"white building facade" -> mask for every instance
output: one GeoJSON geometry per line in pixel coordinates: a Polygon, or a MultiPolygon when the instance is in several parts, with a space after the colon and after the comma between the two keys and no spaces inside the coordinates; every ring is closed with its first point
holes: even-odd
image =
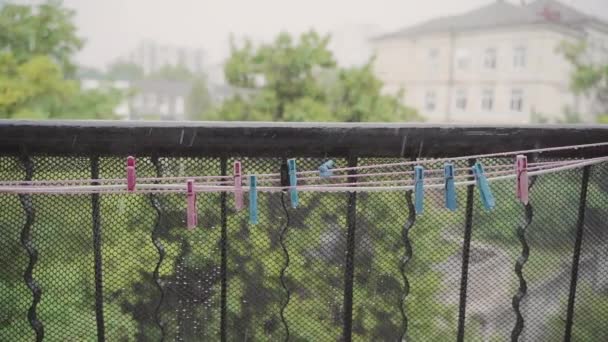
{"type": "Polygon", "coordinates": [[[394,93],[401,88],[405,89],[404,103],[415,108],[431,122],[526,123],[540,120],[559,121],[566,112],[578,113],[580,120],[590,123],[595,119],[593,101],[583,96],[574,95],[570,87],[570,78],[572,67],[558,50],[562,42],[588,42],[588,53],[594,56],[596,63],[608,62],[608,25],[598,20],[587,16],[552,0],[540,0],[528,5],[515,5],[502,1],[498,1],[477,10],[457,16],[437,19],[401,31],[376,38],[374,44],[376,54],[375,69],[378,76],[385,84],[385,91],[394,93]]]}

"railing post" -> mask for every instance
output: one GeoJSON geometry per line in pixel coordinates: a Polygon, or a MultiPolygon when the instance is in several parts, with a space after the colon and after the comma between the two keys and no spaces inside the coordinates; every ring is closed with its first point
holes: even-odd
{"type": "Polygon", "coordinates": [[[581,249],[584,229],[584,225],[588,185],[591,165],[583,167],[583,172],[581,186],[578,215],[575,245],[574,247],[570,285],[569,290],[568,304],[567,311],[566,328],[564,337],[564,341],[570,341],[571,337],[573,321],[575,300],[578,277],[578,272],[581,249]]]}
{"type": "MultiPolygon", "coordinates": [[[[349,193],[347,212],[347,238],[345,264],[343,302],[344,312],[343,321],[344,319],[343,336],[343,341],[350,342],[352,338],[352,317],[353,295],[354,269],[355,238],[356,224],[356,190],[349,193]]],[[[348,161],[348,167],[357,167],[357,157],[351,156],[348,161]]],[[[352,177],[348,177],[348,183],[355,183],[358,178],[352,177]]],[[[354,170],[349,170],[349,175],[353,175],[357,172],[354,170]]]]}
{"type": "MultiPolygon", "coordinates": [[[[227,299],[227,196],[226,192],[222,192],[221,195],[221,238],[220,244],[221,250],[221,263],[220,268],[221,284],[220,307],[220,340],[223,342],[227,341],[227,321],[226,323],[227,299]]],[[[221,158],[220,163],[221,175],[225,176],[227,172],[227,159],[225,156],[221,158]]]]}
{"type": "MultiPolygon", "coordinates": [[[[458,322],[457,341],[460,342],[464,341],[467,293],[468,277],[468,270],[470,255],[470,247],[472,231],[473,208],[474,192],[474,184],[467,185],[466,209],[465,224],[462,255],[461,281],[460,286],[459,311],[458,322]]],[[[475,160],[473,159],[469,160],[469,167],[474,166],[475,160]]],[[[474,179],[472,176],[468,179],[471,181],[474,179]]],[[[472,170],[468,172],[472,175],[472,170]]]]}
{"type": "MultiPolygon", "coordinates": [[[[97,337],[98,341],[105,341],[104,313],[103,308],[103,284],[102,261],[102,255],[101,248],[102,244],[99,195],[98,192],[91,195],[92,210],[93,236],[94,260],[95,301],[95,308],[97,328],[97,337]]],[[[91,179],[99,179],[99,156],[95,156],[91,158],[91,179]]],[[[92,182],[92,185],[99,185],[99,182],[92,182]]]]}
{"type": "MultiPolygon", "coordinates": [[[[38,258],[38,253],[31,239],[31,228],[35,219],[35,212],[31,194],[20,194],[19,198],[25,213],[25,223],[21,232],[21,244],[27,252],[29,257],[29,262],[23,276],[24,280],[32,295],[32,302],[27,315],[29,323],[35,333],[37,342],[43,341],[44,336],[44,331],[42,322],[38,319],[36,311],[37,306],[41,299],[42,291],[33,277],[33,270],[38,258]]],[[[21,160],[25,170],[25,181],[32,181],[34,170],[33,163],[29,156],[25,155],[21,160]]]]}

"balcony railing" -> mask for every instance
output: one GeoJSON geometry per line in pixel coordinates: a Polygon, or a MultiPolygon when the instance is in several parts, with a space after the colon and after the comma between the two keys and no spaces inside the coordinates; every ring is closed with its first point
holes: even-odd
{"type": "MultiPolygon", "coordinates": [[[[411,191],[381,192],[301,193],[298,209],[287,208],[285,193],[259,193],[259,224],[250,226],[246,211],[235,211],[233,193],[200,193],[197,199],[199,227],[187,231],[184,194],[0,194],[0,340],[5,341],[133,341],[229,341],[285,340],[296,341],[424,341],[428,340],[487,341],[604,341],[608,339],[608,227],[608,167],[605,163],[532,178],[528,206],[517,202],[512,181],[491,183],[498,207],[492,212],[482,209],[474,184],[458,190],[459,210],[445,210],[441,191],[428,190],[424,214],[415,215],[411,191]]],[[[329,158],[341,166],[360,166],[373,163],[461,156],[608,141],[608,127],[466,127],[411,125],[208,123],[27,122],[4,121],[0,123],[0,181],[124,178],[126,156],[136,156],[138,177],[229,175],[232,162],[241,160],[244,173],[278,173],[286,158],[296,158],[300,168],[313,170],[329,158]]],[[[608,148],[600,147],[528,155],[534,161],[607,156],[608,148]]],[[[484,158],[486,166],[512,164],[512,158],[484,158]]],[[[457,161],[457,167],[467,167],[471,160],[457,161]]]]}

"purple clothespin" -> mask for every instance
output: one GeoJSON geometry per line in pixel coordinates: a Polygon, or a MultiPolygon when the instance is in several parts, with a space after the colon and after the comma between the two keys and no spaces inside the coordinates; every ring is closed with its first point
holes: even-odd
{"type": "Polygon", "coordinates": [[[235,161],[233,169],[234,181],[235,207],[237,211],[243,209],[244,205],[243,199],[242,182],[242,176],[241,161],[235,161]]]}
{"type": "Polygon", "coordinates": [[[517,198],[524,204],[528,204],[529,200],[529,188],[528,167],[527,156],[523,155],[516,155],[517,189],[517,198]]]}
{"type": "Polygon", "coordinates": [[[194,181],[190,179],[191,180],[187,180],[187,228],[191,230],[195,228],[198,223],[197,217],[196,198],[196,194],[194,190],[194,181]]]}
{"type": "Polygon", "coordinates": [[[136,179],[136,168],[135,170],[136,163],[135,159],[132,155],[127,157],[126,171],[127,185],[127,190],[132,193],[135,189],[136,179]]]}

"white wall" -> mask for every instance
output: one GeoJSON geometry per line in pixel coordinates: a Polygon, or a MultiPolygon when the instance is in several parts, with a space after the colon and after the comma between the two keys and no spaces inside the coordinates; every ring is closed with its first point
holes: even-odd
{"type": "MultiPolygon", "coordinates": [[[[560,42],[578,39],[575,33],[538,25],[518,28],[459,33],[451,36],[447,33],[428,35],[416,38],[402,38],[375,42],[376,61],[375,68],[377,74],[385,83],[385,92],[393,92],[401,87],[405,89],[404,103],[417,108],[431,122],[441,121],[495,123],[525,123],[530,121],[530,113],[535,112],[554,120],[562,118],[565,106],[584,108],[569,90],[571,66],[557,50],[560,42]],[[481,110],[481,94],[484,88],[494,89],[494,104],[492,112],[481,110]],[[510,109],[512,89],[522,90],[524,97],[523,108],[520,113],[510,109]],[[467,93],[467,107],[464,111],[455,109],[455,92],[462,87],[467,93]],[[470,58],[468,69],[458,69],[455,64],[456,55],[463,51],[468,51],[470,58]],[[490,48],[496,50],[496,69],[489,69],[484,66],[485,51],[490,48]],[[525,47],[525,66],[520,68],[514,66],[514,54],[517,47],[525,47]],[[435,92],[437,100],[436,110],[432,111],[425,109],[426,94],[430,91],[435,92]],[[431,58],[432,50],[438,51],[436,59],[431,58]],[[453,74],[450,88],[449,83],[451,65],[453,74]]],[[[592,120],[592,116],[588,115],[584,119],[592,120]]],[[[608,38],[606,52],[608,57],[608,38]]]]}

